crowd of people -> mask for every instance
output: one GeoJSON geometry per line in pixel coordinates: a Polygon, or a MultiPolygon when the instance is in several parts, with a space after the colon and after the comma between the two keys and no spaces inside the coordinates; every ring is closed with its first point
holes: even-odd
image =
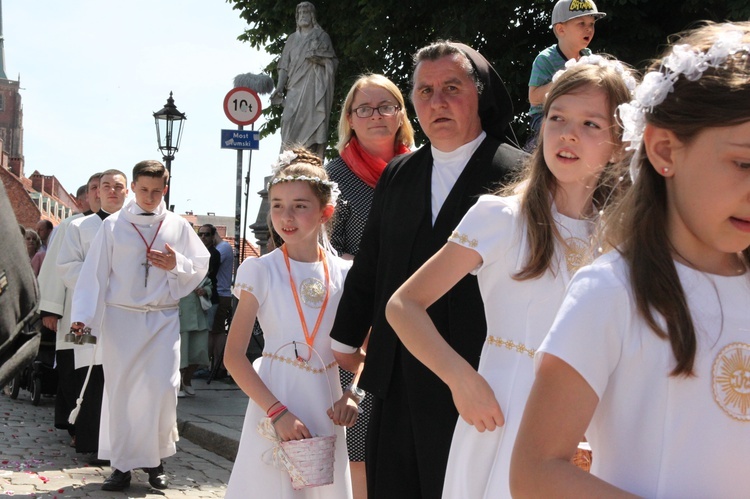
{"type": "MultiPolygon", "coordinates": [[[[143,161],[134,167],[129,203],[126,175],[114,169],[92,176],[86,188],[89,211],[57,226],[39,272],[44,325],[58,334],[59,387],[55,425],[70,432],[77,450],[112,463],[104,490],[126,489],[134,468],[146,468],[153,488],[169,487],[162,460],[175,453],[177,398],[195,395],[191,382],[197,367],[211,363],[215,372],[225,368],[250,399],[226,497],[393,498],[547,497],[552,496],[738,497],[750,488],[746,465],[750,455],[750,340],[750,22],[706,23],[677,37],[642,74],[616,58],[589,52],[595,22],[605,16],[592,1],[558,0],[551,16],[557,43],[537,56],[528,87],[533,138],[521,150],[508,139],[514,109],[502,78],[479,52],[459,42],[438,41],[416,50],[409,96],[428,143],[417,150],[403,94],[385,75],[368,74],[356,79],[340,109],[338,157],[324,165],[315,151],[296,146],[280,153],[267,186],[274,251],[241,263],[232,286],[232,251],[210,224],[194,228],[163,205],[168,173],[158,161],[143,161]],[[335,448],[320,465],[331,473],[321,484],[285,452],[290,441],[303,441],[312,455],[320,437],[334,436],[335,448]],[[246,352],[258,323],[266,340],[261,358],[252,363],[246,352]],[[72,346],[61,338],[69,331],[97,336],[95,344],[72,346]]],[[[30,259],[38,253],[34,236],[27,239],[30,259]]]]}

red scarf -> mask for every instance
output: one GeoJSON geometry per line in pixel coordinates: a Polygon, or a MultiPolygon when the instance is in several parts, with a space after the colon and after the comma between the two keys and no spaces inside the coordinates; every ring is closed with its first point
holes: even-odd
{"type": "MultiPolygon", "coordinates": [[[[380,158],[369,154],[360,144],[357,138],[353,136],[340,155],[342,159],[354,174],[369,186],[374,188],[384,169],[387,163],[380,158]]],[[[397,144],[395,155],[400,155],[410,152],[409,148],[402,144],[397,144]]]]}

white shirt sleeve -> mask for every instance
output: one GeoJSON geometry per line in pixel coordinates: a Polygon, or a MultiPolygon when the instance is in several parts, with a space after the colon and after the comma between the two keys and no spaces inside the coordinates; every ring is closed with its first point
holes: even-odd
{"type": "Polygon", "coordinates": [[[518,210],[517,198],[505,198],[493,195],[483,195],[469,210],[448,239],[449,241],[475,251],[481,256],[482,262],[471,273],[476,275],[482,267],[501,258],[509,249],[518,247],[518,242],[514,239],[523,236],[516,233],[518,210]]]}
{"type": "Polygon", "coordinates": [[[601,400],[612,373],[616,368],[620,359],[626,334],[633,326],[634,314],[629,289],[612,265],[595,262],[593,265],[580,269],[573,278],[552,326],[535,357],[535,367],[538,368],[542,356],[546,353],[554,355],[573,367],[586,381],[601,400]]]}

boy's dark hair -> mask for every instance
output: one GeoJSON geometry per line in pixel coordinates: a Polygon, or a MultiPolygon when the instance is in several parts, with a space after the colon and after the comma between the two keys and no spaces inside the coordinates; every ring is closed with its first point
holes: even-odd
{"type": "Polygon", "coordinates": [[[103,176],[108,175],[121,175],[125,180],[127,183],[127,175],[123,172],[119,170],[115,169],[108,169],[101,173],[99,178],[101,179],[103,176]]]}
{"type": "Polygon", "coordinates": [[[133,182],[137,181],[139,176],[143,176],[157,178],[163,178],[166,186],[169,179],[169,173],[161,162],[154,160],[145,160],[136,164],[133,169],[133,182]]]}

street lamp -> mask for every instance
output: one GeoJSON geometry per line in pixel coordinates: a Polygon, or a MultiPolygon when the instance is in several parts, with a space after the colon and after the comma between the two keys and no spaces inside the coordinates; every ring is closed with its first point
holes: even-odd
{"type": "MultiPolygon", "coordinates": [[[[166,104],[160,111],[153,113],[155,121],[157,135],[158,147],[162,153],[169,176],[168,186],[172,182],[171,168],[171,162],[174,158],[174,154],[178,151],[182,133],[184,127],[183,123],[186,119],[186,115],[178,111],[175,105],[171,90],[166,104]],[[176,135],[173,127],[177,124],[176,135]]],[[[169,199],[170,191],[168,190],[165,196],[165,203],[168,209],[170,209],[169,199]]]]}

